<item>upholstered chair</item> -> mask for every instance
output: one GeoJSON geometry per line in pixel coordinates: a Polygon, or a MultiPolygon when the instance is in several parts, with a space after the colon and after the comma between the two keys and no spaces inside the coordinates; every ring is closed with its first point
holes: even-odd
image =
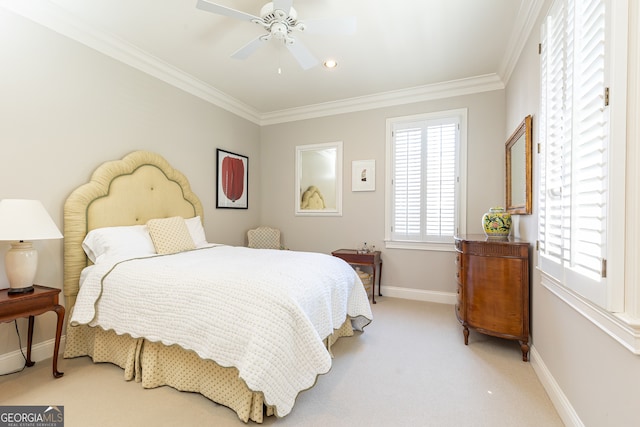
{"type": "Polygon", "coordinates": [[[247,232],[248,240],[248,245],[250,248],[269,249],[282,249],[280,238],[280,231],[281,230],[265,226],[260,226],[247,232]]]}

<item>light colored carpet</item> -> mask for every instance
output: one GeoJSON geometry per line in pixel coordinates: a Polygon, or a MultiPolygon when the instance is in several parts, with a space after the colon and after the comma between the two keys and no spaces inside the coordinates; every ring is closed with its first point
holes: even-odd
{"type": "MultiPolygon", "coordinates": [[[[373,308],[374,320],[362,334],[339,340],[333,348],[335,356],[332,371],[319,377],[315,387],[300,394],[292,413],[281,419],[266,419],[264,426],[329,427],[353,426],[516,427],[564,426],[529,363],[523,362],[518,342],[494,338],[471,331],[468,347],[464,345],[461,327],[455,318],[453,306],[381,297],[373,308]]],[[[231,409],[220,406],[197,394],[180,392],[167,387],[145,390],[137,383],[124,381],[122,369],[109,364],[94,364],[86,357],[75,359],[60,359],[58,367],[66,374],[58,380],[52,378],[50,360],[42,361],[18,374],[0,378],[0,405],[65,405],[65,427],[138,426],[244,426],[231,409]]]]}

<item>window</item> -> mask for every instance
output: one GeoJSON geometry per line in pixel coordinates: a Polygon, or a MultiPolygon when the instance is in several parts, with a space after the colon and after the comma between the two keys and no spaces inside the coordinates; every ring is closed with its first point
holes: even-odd
{"type": "Polygon", "coordinates": [[[386,237],[387,247],[449,250],[455,234],[465,230],[460,230],[461,218],[464,213],[464,181],[460,176],[460,171],[467,170],[462,162],[466,157],[466,109],[387,119],[387,188],[391,189],[387,194],[386,237]]]}
{"type": "MultiPolygon", "coordinates": [[[[607,310],[620,311],[623,305],[623,294],[612,284],[612,274],[624,267],[613,269],[607,265],[611,255],[623,242],[611,226],[612,212],[619,203],[611,189],[616,185],[609,167],[624,148],[625,140],[612,132],[612,107],[609,102],[611,88],[609,80],[612,70],[610,44],[610,11],[607,0],[555,0],[542,26],[541,49],[541,99],[539,129],[540,152],[539,163],[539,266],[546,276],[607,310]]],[[[620,163],[615,165],[624,169],[624,162],[620,163]]]]}

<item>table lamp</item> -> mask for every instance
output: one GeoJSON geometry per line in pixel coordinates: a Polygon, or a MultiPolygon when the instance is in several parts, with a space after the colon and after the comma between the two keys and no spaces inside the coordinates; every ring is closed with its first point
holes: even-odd
{"type": "Polygon", "coordinates": [[[2,199],[0,203],[0,241],[11,241],[11,247],[5,255],[5,269],[10,285],[9,294],[27,293],[33,291],[33,284],[37,269],[38,257],[37,251],[32,245],[31,240],[58,239],[63,237],[59,230],[40,201],[36,200],[12,199],[2,199]]]}

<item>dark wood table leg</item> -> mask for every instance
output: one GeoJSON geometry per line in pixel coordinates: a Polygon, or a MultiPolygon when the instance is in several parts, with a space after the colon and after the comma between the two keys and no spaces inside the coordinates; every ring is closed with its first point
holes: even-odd
{"type": "Polygon", "coordinates": [[[372,264],[371,264],[373,272],[372,279],[372,302],[373,304],[377,304],[377,302],[375,301],[375,297],[376,277],[376,264],[374,263],[372,264]]]}
{"type": "Polygon", "coordinates": [[[29,316],[28,319],[28,334],[27,351],[27,355],[26,366],[29,367],[34,366],[35,362],[31,360],[32,340],[33,336],[34,324],[34,316],[29,316]]]}
{"type": "Polygon", "coordinates": [[[379,270],[378,287],[378,295],[381,296],[382,296],[381,291],[381,286],[382,268],[382,260],[380,260],[379,266],[379,270]]]}
{"type": "Polygon", "coordinates": [[[57,366],[59,351],[62,328],[65,315],[65,311],[64,307],[60,305],[56,305],[54,309],[57,315],[57,323],[55,341],[53,359],[53,376],[56,378],[61,378],[65,373],[58,371],[57,366]]]}

